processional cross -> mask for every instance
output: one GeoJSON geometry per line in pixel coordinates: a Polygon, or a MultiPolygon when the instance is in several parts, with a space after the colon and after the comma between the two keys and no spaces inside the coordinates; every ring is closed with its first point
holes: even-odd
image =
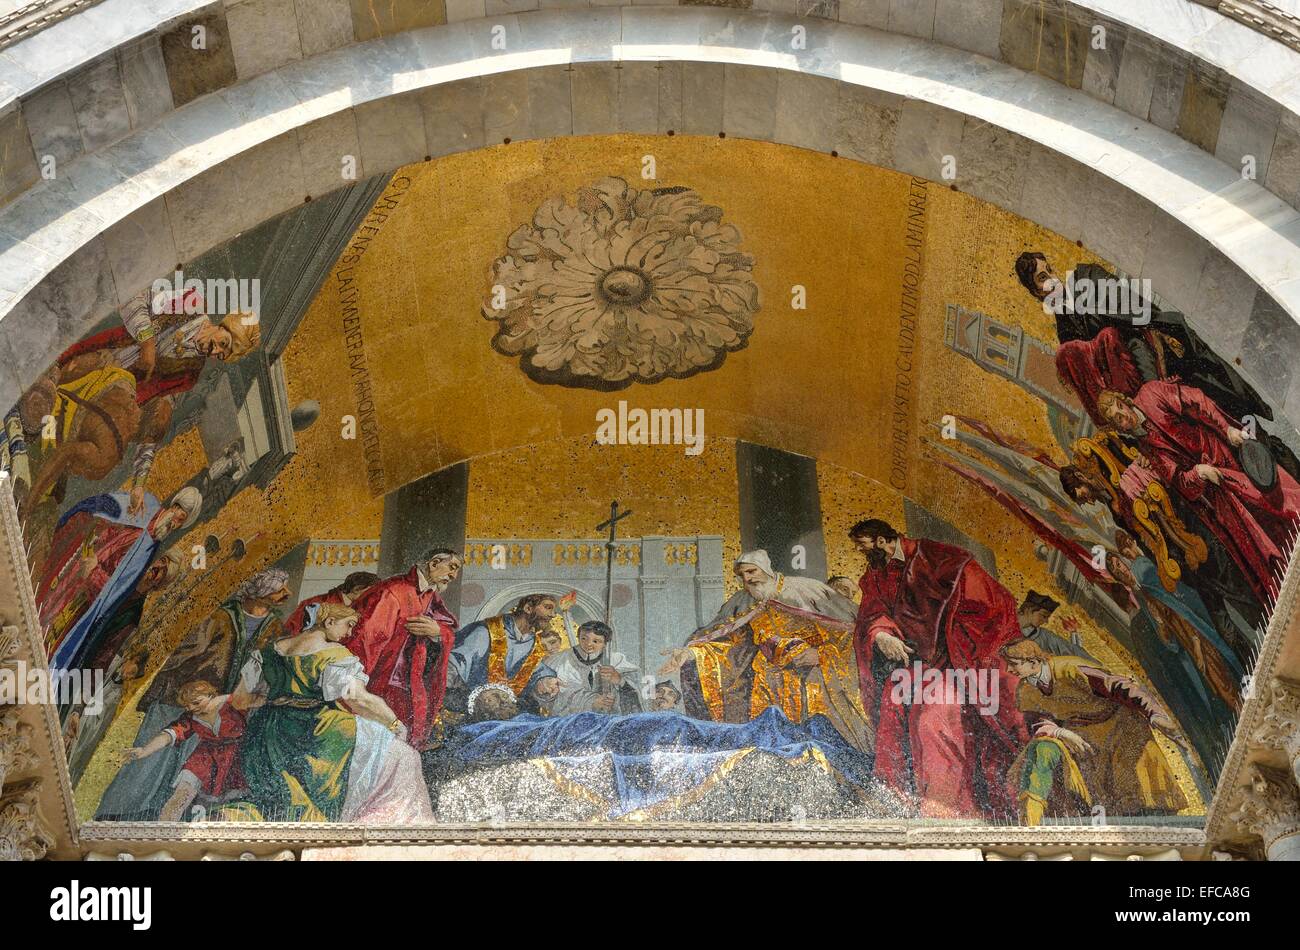
{"type": "Polygon", "coordinates": [[[632,514],[632,510],[619,511],[619,504],[616,500],[611,502],[609,519],[596,526],[596,530],[600,531],[608,528],[609,532],[608,540],[605,546],[606,552],[605,618],[605,623],[611,623],[612,613],[612,569],[616,546],[616,531],[618,523],[632,514]]]}

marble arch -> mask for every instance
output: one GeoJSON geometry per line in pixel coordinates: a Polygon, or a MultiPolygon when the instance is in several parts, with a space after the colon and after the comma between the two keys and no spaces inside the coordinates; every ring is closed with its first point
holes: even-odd
{"type": "MultiPolygon", "coordinates": [[[[496,141],[616,131],[718,132],[830,151],[939,180],[945,154],[956,158],[956,185],[1106,253],[1126,272],[1155,277],[1198,324],[1227,343],[1254,311],[1270,333],[1287,332],[1300,308],[1300,211],[1180,138],[1045,78],[926,41],[827,22],[811,32],[807,50],[781,51],[793,19],[707,8],[602,8],[504,16],[508,50],[490,52],[491,21],[467,21],[379,38],[289,64],[190,103],[89,156],[71,160],[58,180],[39,183],[0,210],[0,229],[11,238],[0,251],[0,333],[10,364],[7,382],[24,384],[81,330],[151,279],[273,214],[337,187],[343,156],[356,154],[360,172],[369,176],[424,157],[496,141]],[[689,77],[661,103],[658,80],[647,70],[677,62],[689,77]],[[880,109],[897,112],[892,149],[881,149],[880,109]],[[1086,191],[1108,212],[1082,215],[1076,197],[1086,191]],[[1139,221],[1137,240],[1114,231],[1107,221],[1139,221]],[[814,107],[833,98],[838,114],[832,127],[814,107]],[[357,134],[387,126],[405,128],[402,135],[357,134]],[[1149,243],[1164,249],[1161,262],[1146,261],[1149,243]],[[52,274],[62,289],[43,296],[41,288],[52,274]],[[1076,122],[1053,120],[1068,109],[1076,122]]],[[[1246,371],[1266,382],[1272,367],[1246,371]]]]}
{"type": "MultiPolygon", "coordinates": [[[[399,33],[284,65],[193,102],[67,165],[64,179],[25,190],[0,210],[0,228],[11,240],[0,252],[0,337],[6,406],[56,354],[124,301],[130,290],[300,202],[330,194],[338,184],[333,159],[356,153],[364,176],[379,175],[427,157],[514,140],[625,132],[715,134],[813,149],[939,181],[945,154],[956,158],[956,187],[1089,246],[1132,274],[1151,277],[1214,345],[1239,349],[1243,373],[1294,419],[1300,415],[1300,397],[1275,372],[1279,356],[1258,342],[1282,337],[1283,360],[1291,355],[1300,304],[1300,218],[1277,184],[1255,185],[1200,147],[1060,84],[920,39],[832,24],[810,31],[809,49],[793,55],[774,45],[797,21],[780,15],[692,9],[610,10],[513,14],[399,33]],[[463,56],[497,22],[505,22],[512,45],[505,56],[463,56]],[[1102,215],[1079,210],[1075,196],[1086,190],[1101,196],[1102,215]],[[812,107],[833,101],[834,124],[812,107]],[[291,168],[288,184],[269,172],[291,168]],[[528,109],[502,108],[508,96],[528,109]],[[411,134],[367,134],[401,127],[411,134]]],[[[1293,598],[1293,577],[1263,658],[1276,663],[1293,598]]],[[[1291,817],[1233,808],[1237,819],[1284,831],[1291,817]]],[[[266,828],[256,837],[276,843],[302,837],[297,830],[266,828]]],[[[1241,728],[1263,726],[1263,703],[1254,703],[1241,728]]],[[[85,840],[122,841],[118,832],[91,827],[85,840]]],[[[1227,796],[1210,813],[1211,828],[1229,819],[1227,796]]],[[[334,841],[390,839],[343,830],[334,841]]],[[[1006,838],[1034,844],[1053,839],[1017,831],[1006,838]]],[[[1142,842],[1142,834],[1118,833],[1095,841],[1142,842]]],[[[1162,845],[1189,843],[1167,833],[1147,838],[1162,845]]],[[[926,842],[926,831],[888,840],[926,842]]],[[[1248,741],[1239,736],[1238,765],[1248,741]]]]}

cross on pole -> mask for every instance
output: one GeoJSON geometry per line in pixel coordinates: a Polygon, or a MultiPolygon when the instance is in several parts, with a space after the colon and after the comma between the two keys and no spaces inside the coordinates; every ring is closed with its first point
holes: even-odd
{"type": "Polygon", "coordinates": [[[608,540],[605,546],[606,552],[605,620],[609,624],[612,616],[612,566],[615,552],[617,523],[633,514],[631,510],[619,511],[619,504],[616,500],[611,502],[609,519],[596,526],[596,530],[600,531],[608,528],[609,533],[608,540]]]}

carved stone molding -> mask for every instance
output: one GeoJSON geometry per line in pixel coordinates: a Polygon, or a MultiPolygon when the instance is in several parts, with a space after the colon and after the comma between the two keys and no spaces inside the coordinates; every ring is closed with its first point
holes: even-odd
{"type": "MultiPolygon", "coordinates": [[[[6,706],[0,712],[9,725],[0,725],[0,772],[7,772],[2,789],[7,793],[16,780],[29,783],[23,786],[25,796],[35,796],[31,814],[40,816],[41,846],[24,849],[32,854],[68,857],[76,856],[77,822],[58,715],[53,704],[6,706]],[[6,762],[9,740],[6,731],[11,726],[25,749],[6,762]]],[[[25,663],[29,671],[46,669],[44,646],[25,551],[25,546],[14,506],[11,480],[0,478],[0,665],[10,666],[18,662],[25,663]]]]}
{"type": "Polygon", "coordinates": [[[18,656],[20,631],[16,626],[5,626],[0,629],[0,666],[3,666],[15,660],[18,656]]]}
{"type": "Polygon", "coordinates": [[[984,861],[1073,861],[1078,859],[1072,852],[1066,852],[1051,854],[1041,854],[1037,851],[1029,850],[1021,852],[1014,852],[986,850],[984,854],[984,861]]]}
{"type": "Polygon", "coordinates": [[[1300,684],[1280,678],[1274,678],[1270,685],[1270,701],[1251,736],[1251,744],[1257,746],[1282,752],[1290,765],[1297,784],[1300,785],[1300,684]]]}
{"type": "Polygon", "coordinates": [[[1176,848],[1169,848],[1156,851],[1128,852],[1096,851],[1067,851],[1051,853],[1044,853],[1034,850],[1014,851],[1002,849],[994,850],[986,849],[984,853],[984,861],[1073,861],[1077,860],[1100,861],[1179,861],[1184,860],[1183,854],[1176,848]]]}
{"type": "Polygon", "coordinates": [[[53,843],[53,838],[44,825],[38,810],[40,781],[33,781],[8,793],[0,794],[0,860],[14,861],[21,860],[39,860],[45,857],[53,843]]]}
{"type": "Polygon", "coordinates": [[[96,862],[109,861],[176,861],[175,857],[170,851],[160,850],[149,854],[138,856],[128,852],[107,853],[103,852],[88,852],[83,860],[96,862]]]}
{"type": "Polygon", "coordinates": [[[1200,828],[1153,825],[1080,826],[1066,825],[1028,827],[967,825],[910,827],[902,824],[851,822],[810,823],[800,826],[777,823],[750,824],[610,823],[579,825],[562,823],[395,826],[349,824],[317,825],[235,822],[170,823],[93,821],[80,825],[81,844],[108,853],[146,847],[182,848],[195,858],[194,850],[239,855],[257,846],[264,849],[416,845],[689,845],[699,847],[840,847],[910,849],[993,849],[1009,853],[1066,851],[1120,853],[1177,850],[1191,854],[1203,851],[1204,837],[1200,828]]]}
{"type": "Polygon", "coordinates": [[[204,854],[200,860],[207,861],[243,861],[247,862],[258,861],[281,862],[298,860],[293,850],[285,849],[269,855],[259,856],[252,852],[246,851],[236,855],[219,852],[209,852],[204,854]]]}
{"type": "Polygon", "coordinates": [[[1240,827],[1262,839],[1269,860],[1300,860],[1300,797],[1290,774],[1253,763],[1246,772],[1250,786],[1239,794],[1236,805],[1230,816],[1240,827]]]}
{"type": "Polygon", "coordinates": [[[1183,860],[1181,853],[1174,848],[1156,852],[1122,854],[1094,853],[1089,856],[1089,860],[1094,861],[1179,861],[1183,860]]]}
{"type": "Polygon", "coordinates": [[[8,774],[16,774],[19,770],[29,768],[38,763],[32,747],[32,732],[31,727],[21,722],[17,712],[0,706],[0,792],[3,792],[8,774]]]}
{"type": "Polygon", "coordinates": [[[1246,861],[1251,860],[1251,858],[1237,852],[1225,850],[1213,850],[1210,856],[1210,860],[1215,861],[1246,861]]]}
{"type": "Polygon", "coordinates": [[[1295,50],[1300,51],[1300,18],[1264,0],[1194,0],[1199,4],[1214,9],[1224,16],[1237,21],[1295,50]]]}
{"type": "MultiPolygon", "coordinates": [[[[297,860],[297,855],[291,850],[285,849],[266,855],[258,855],[250,851],[235,853],[209,851],[202,854],[199,861],[267,861],[280,862],[297,860]]],[[[98,851],[92,851],[86,854],[84,860],[89,861],[175,861],[179,858],[169,850],[160,850],[149,854],[139,855],[124,851],[111,853],[98,851]]]]}
{"type": "Polygon", "coordinates": [[[93,6],[103,0],[35,0],[0,17],[0,50],[83,10],[93,6]]]}
{"type": "Polygon", "coordinates": [[[1274,684],[1281,682],[1284,688],[1296,677],[1294,644],[1300,640],[1300,546],[1292,552],[1268,629],[1252,672],[1252,682],[1256,684],[1271,683],[1269,690],[1259,686],[1245,691],[1245,700],[1228,754],[1220,770],[1220,778],[1205,822],[1205,840],[1211,848],[1223,850],[1253,849],[1258,846],[1248,839],[1260,837],[1239,821],[1240,810],[1237,804],[1255,782],[1253,768],[1263,760],[1264,767],[1272,767],[1270,747],[1255,737],[1272,735],[1272,729],[1264,725],[1270,715],[1277,715],[1272,706],[1274,684]]]}

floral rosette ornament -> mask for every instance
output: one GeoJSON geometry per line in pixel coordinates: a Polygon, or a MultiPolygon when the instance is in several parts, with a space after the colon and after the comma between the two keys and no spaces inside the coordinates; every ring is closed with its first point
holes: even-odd
{"type": "Polygon", "coordinates": [[[751,257],[741,251],[739,230],[722,222],[722,209],[704,202],[696,191],[683,187],[637,190],[621,179],[608,177],[578,190],[572,207],[561,195],[549,199],[538,208],[531,223],[519,227],[507,240],[508,253],[495,261],[483,315],[498,325],[492,344],[500,353],[519,357],[522,370],[535,381],[608,390],[686,376],[719,367],[728,352],[745,347],[760,306],[751,257]]]}

